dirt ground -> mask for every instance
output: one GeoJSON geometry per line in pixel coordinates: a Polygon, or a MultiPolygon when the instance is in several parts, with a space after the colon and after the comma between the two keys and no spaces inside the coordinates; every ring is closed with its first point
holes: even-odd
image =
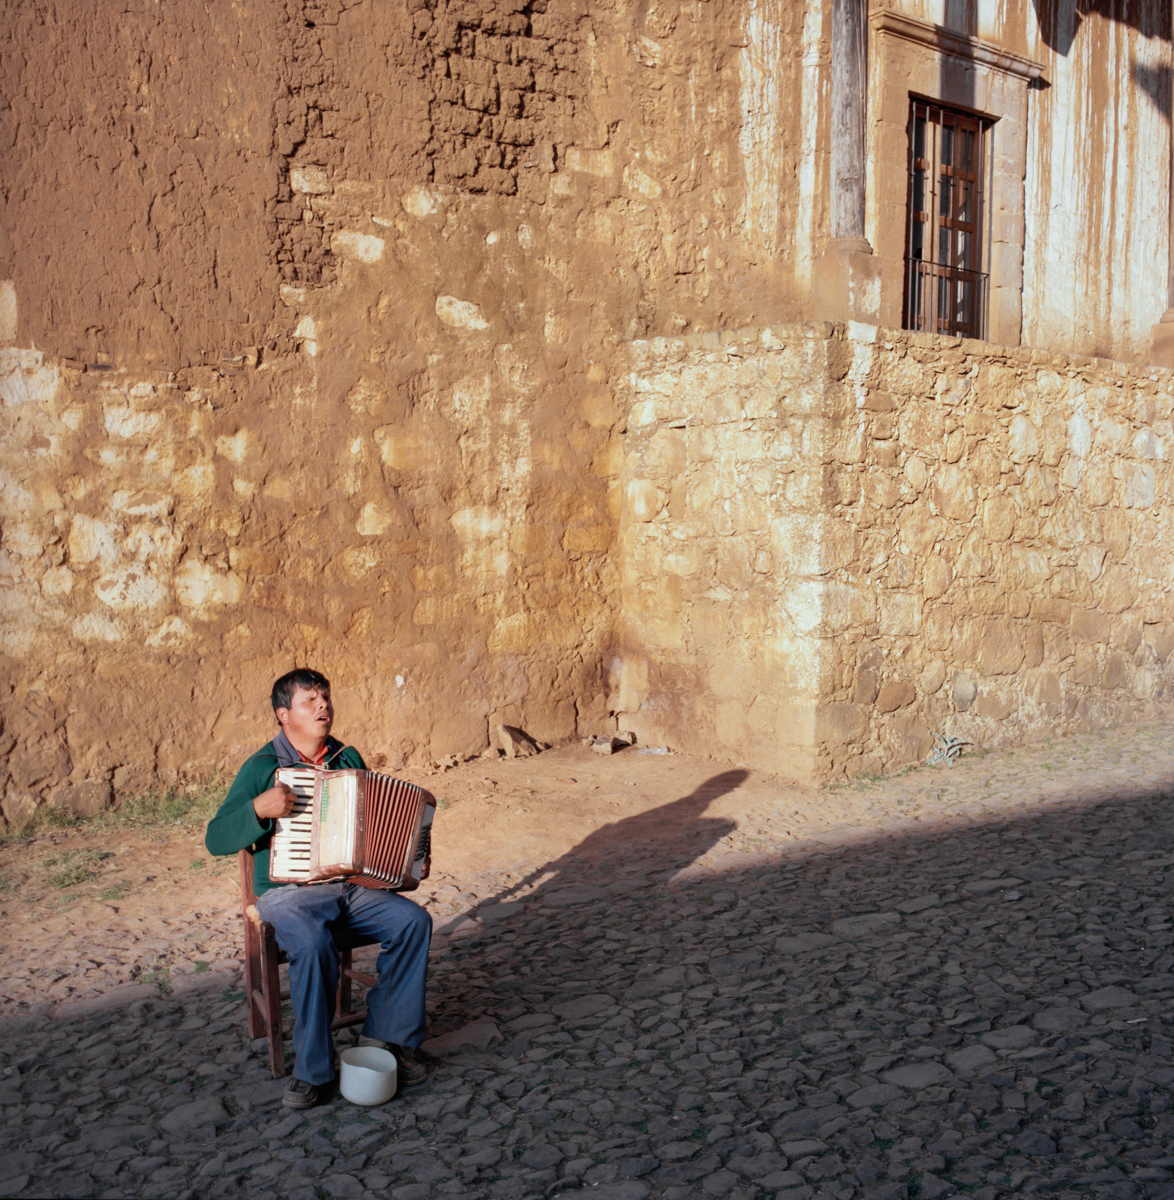
{"type": "MultiPolygon", "coordinates": [[[[504,899],[561,875],[561,884],[590,881],[592,865],[636,844],[648,870],[687,865],[707,854],[728,859],[756,848],[756,838],[798,835],[827,821],[819,794],[786,787],[736,765],[630,748],[605,756],[577,743],[519,759],[481,759],[412,779],[436,794],[439,804],[433,839],[433,874],[413,897],[430,909],[437,924],[459,918],[478,897],[504,899]]],[[[203,826],[189,823],[173,829],[113,829],[84,824],[0,847],[0,967],[5,983],[0,999],[0,1016],[20,1020],[141,984],[179,988],[183,975],[240,966],[239,889],[236,857],[215,859],[203,847],[203,826]]]]}
{"type": "MultiPolygon", "coordinates": [[[[677,842],[684,836],[695,840],[698,829],[749,832],[789,820],[793,826],[807,825],[816,793],[785,785],[730,764],[630,748],[606,756],[574,744],[525,758],[472,761],[443,772],[412,777],[437,796],[440,807],[434,830],[435,879],[458,879],[491,871],[552,863],[588,841],[601,854],[612,841],[677,842]],[[665,805],[678,809],[666,820],[665,805]]],[[[238,897],[235,860],[213,859],[204,848],[202,829],[183,828],[174,832],[96,831],[83,825],[0,847],[0,916],[10,946],[15,934],[38,928],[55,914],[75,913],[80,918],[92,907],[131,921],[191,910],[204,914],[235,906],[238,897]],[[67,883],[71,869],[91,876],[67,883]]]]}
{"type": "MultiPolygon", "coordinates": [[[[1161,723],[1080,735],[1024,748],[971,753],[953,766],[924,766],[901,774],[818,791],[798,788],[730,763],[629,748],[606,757],[576,743],[522,759],[483,759],[412,778],[438,796],[432,877],[415,895],[440,926],[454,927],[468,912],[530,891],[589,884],[599,863],[635,857],[637,872],[655,880],[749,868],[754,862],[856,840],[918,837],[944,822],[1013,819],[1055,802],[1095,801],[1170,787],[1172,726],[1161,723]]],[[[239,967],[239,891],[236,858],[212,859],[204,849],[202,825],[142,832],[83,825],[0,847],[0,971],[5,979],[0,1015],[21,1019],[140,983],[182,989],[182,975],[239,967]]]]}

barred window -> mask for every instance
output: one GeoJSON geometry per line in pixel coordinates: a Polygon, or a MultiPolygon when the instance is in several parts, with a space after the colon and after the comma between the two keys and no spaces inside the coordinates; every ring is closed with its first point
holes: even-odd
{"type": "Polygon", "coordinates": [[[904,328],[975,338],[985,337],[988,275],[982,272],[985,160],[989,119],[915,99],[910,104],[908,210],[905,263],[904,328]]]}

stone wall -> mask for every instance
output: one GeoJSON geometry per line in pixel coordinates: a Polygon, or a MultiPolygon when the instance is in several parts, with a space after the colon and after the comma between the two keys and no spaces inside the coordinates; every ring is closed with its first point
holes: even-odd
{"type": "Polygon", "coordinates": [[[632,352],[621,530],[622,643],[613,663],[613,704],[644,739],[720,753],[801,778],[827,779],[892,768],[923,759],[938,733],[985,745],[1166,714],[1174,697],[1173,517],[1168,505],[1172,377],[1165,372],[874,328],[810,325],[638,343],[632,352]]]}

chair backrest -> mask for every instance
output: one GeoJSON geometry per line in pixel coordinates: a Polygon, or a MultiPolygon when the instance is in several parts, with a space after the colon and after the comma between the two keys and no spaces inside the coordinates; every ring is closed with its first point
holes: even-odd
{"type": "Polygon", "coordinates": [[[241,890],[241,902],[242,912],[247,912],[248,908],[256,903],[256,895],[254,889],[254,855],[251,849],[244,849],[238,852],[238,860],[241,890]]]}

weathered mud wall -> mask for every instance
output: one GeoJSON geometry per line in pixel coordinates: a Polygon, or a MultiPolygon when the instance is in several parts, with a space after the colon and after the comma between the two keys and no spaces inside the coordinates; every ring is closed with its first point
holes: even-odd
{"type": "Polygon", "coordinates": [[[273,123],[287,51],[288,31],[282,5],[268,0],[242,7],[225,0],[180,5],[131,0],[121,5],[16,0],[5,6],[0,71],[5,83],[0,119],[0,277],[15,284],[17,344],[81,362],[177,366],[236,353],[277,336],[277,276],[272,238],[279,163],[273,152],[273,123]]]}
{"type": "Polygon", "coordinates": [[[833,778],[920,761],[939,732],[989,747],[1036,735],[1168,713],[1174,694],[1171,574],[1174,569],[1174,531],[1169,504],[1172,377],[1166,372],[865,327],[804,326],[642,343],[634,348],[621,540],[625,638],[613,662],[614,706],[647,738],[749,759],[799,777],[833,778]]]}
{"type": "Polygon", "coordinates": [[[1149,362],[1153,325],[1166,310],[1170,228],[1169,185],[1171,133],[1171,6],[1152,0],[1137,0],[1109,5],[1038,0],[1028,51],[1045,64],[1046,87],[1033,91],[1026,183],[1023,343],[1059,353],[1078,353],[1141,363],[1149,362]]]}
{"type": "Polygon", "coordinates": [[[229,765],[271,729],[264,702],[271,677],[298,661],[323,668],[335,679],[340,730],[392,765],[479,753],[501,721],[553,742],[607,723],[605,666],[620,603],[613,559],[622,414],[613,394],[617,346],[634,335],[798,315],[809,252],[792,227],[817,215],[821,17],[741,5],[589,7],[567,2],[358,4],[319,0],[244,10],[214,1],[114,13],[29,5],[4,71],[14,83],[4,170],[2,457],[3,816],[18,822],[41,802],[90,812],[149,780],[229,765]],[[801,187],[779,145],[800,146],[801,187]]]}

